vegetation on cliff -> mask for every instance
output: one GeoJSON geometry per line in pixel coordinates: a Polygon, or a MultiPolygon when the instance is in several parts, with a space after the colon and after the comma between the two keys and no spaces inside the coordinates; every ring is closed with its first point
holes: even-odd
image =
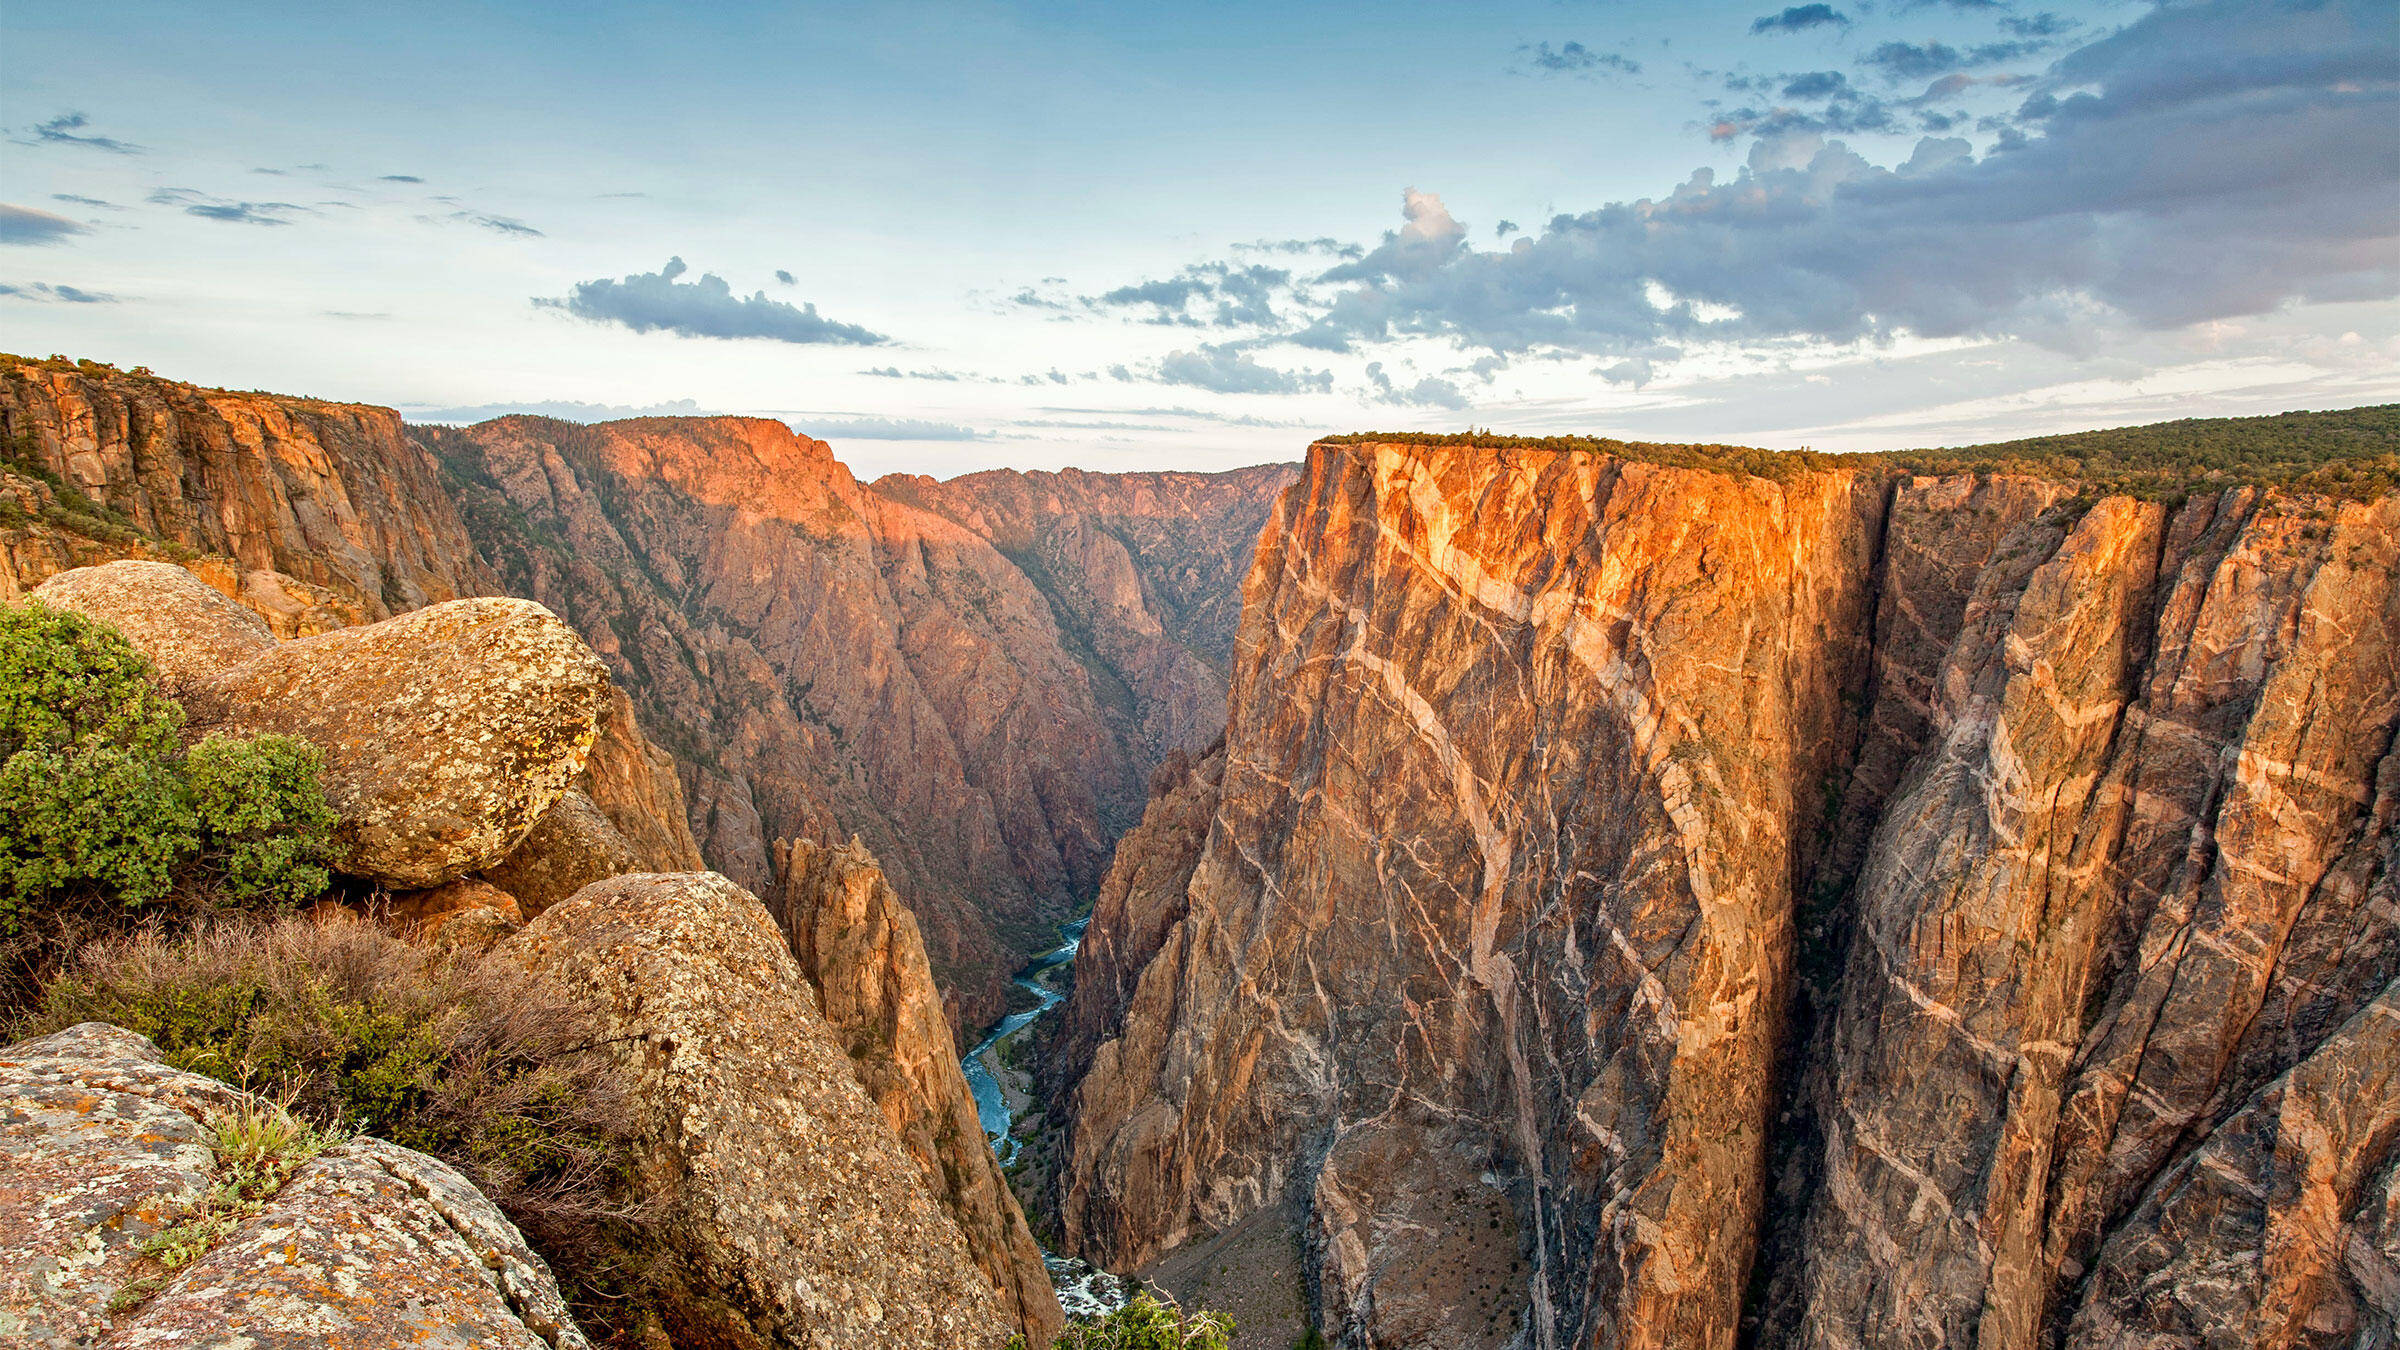
{"type": "Polygon", "coordinates": [[[0,609],[0,927],[14,932],[30,907],[48,907],[97,895],[139,908],[179,896],[193,902],[288,907],[325,890],[334,819],[320,783],[321,754],[306,741],[273,733],[245,739],[213,734],[186,751],[181,744],[184,710],[152,684],[150,662],[111,626],[37,603],[0,609]]]}
{"type": "Polygon", "coordinates": [[[1524,437],[1487,433],[1360,433],[1323,438],[1322,444],[1390,444],[1600,454],[1645,463],[1710,470],[1783,481],[1798,473],[1848,467],[1899,474],[2006,473],[2074,482],[2095,496],[2116,495],[2169,500],[2249,484],[2363,500],[2400,488],[2400,403],[2351,409],[2239,418],[2192,419],[2041,437],[1984,445],[1863,454],[1787,451],[1719,444],[1658,444],[1579,436],[1524,437]]]}

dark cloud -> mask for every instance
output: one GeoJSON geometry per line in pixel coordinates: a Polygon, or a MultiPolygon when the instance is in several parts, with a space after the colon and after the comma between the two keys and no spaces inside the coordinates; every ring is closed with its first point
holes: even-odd
{"type": "Polygon", "coordinates": [[[127,209],[120,205],[92,197],[67,193],[54,193],[51,200],[93,208],[117,211],[127,209]]]}
{"type": "Polygon", "coordinates": [[[67,145],[119,154],[138,154],[144,152],[144,147],[105,136],[79,134],[91,123],[82,112],[69,112],[30,127],[31,139],[19,143],[34,144],[67,145]]]}
{"type": "Polygon", "coordinates": [[[705,272],[694,282],[677,282],[689,269],[678,256],[656,272],[580,282],[563,298],[535,298],[534,303],[596,322],[620,324],[636,332],[669,331],[683,336],[732,339],[757,338],[800,344],[880,345],[891,339],[863,327],[821,318],[812,302],[801,307],[767,298],[762,291],[745,298],[737,297],[722,278],[705,272]]]}
{"type": "Polygon", "coordinates": [[[1776,14],[1760,17],[1753,22],[1750,28],[1752,34],[1776,32],[1797,32],[1823,26],[1846,26],[1851,22],[1847,16],[1823,2],[1789,7],[1776,14]]]}
{"type": "Polygon", "coordinates": [[[146,199],[151,204],[180,206],[187,215],[218,221],[266,226],[280,226],[292,223],[287,217],[293,212],[308,212],[311,208],[288,202],[256,202],[221,199],[189,189],[163,188],[151,192],[146,199]]]}
{"type": "Polygon", "coordinates": [[[0,244],[41,245],[60,242],[72,236],[89,232],[89,227],[66,217],[32,208],[0,203],[0,244]]]}
{"type": "Polygon", "coordinates": [[[2046,38],[2058,36],[2080,26],[2079,21],[2068,19],[2054,13],[2045,11],[2029,16],[2011,16],[2000,19],[2001,28],[2021,38],[2046,38]]]}
{"type": "Polygon", "coordinates": [[[1494,229],[1495,237],[1502,238],[1521,231],[1521,227],[1514,221],[1503,219],[1496,224],[1494,229]]]}
{"type": "Polygon", "coordinates": [[[1875,341],[1897,336],[2016,336],[2069,347],[2103,342],[2110,331],[2161,330],[2309,302],[2386,300],[2400,293],[2400,139],[2388,134],[2400,104],[2400,37],[2382,0],[2216,0],[2162,7],[2062,58],[1997,145],[1978,156],[1963,138],[1924,139],[1905,163],[1882,168],[1804,125],[1762,126],[1745,169],[1726,181],[1704,168],[1667,195],[1555,217],[1538,233],[1491,252],[1472,250],[1437,199],[1409,194],[1406,226],[1357,262],[1326,275],[1350,283],[1319,306],[1294,341],[1321,350],[1422,335],[1503,352],[1564,349],[1625,355],[1665,341],[1875,341]]]}
{"type": "Polygon", "coordinates": [[[1264,265],[1215,262],[1188,266],[1169,278],[1123,286],[1097,296],[1084,297],[1083,304],[1095,308],[1149,307],[1152,322],[1187,326],[1272,327],[1281,323],[1275,305],[1278,294],[1290,287],[1294,278],[1288,270],[1264,265]]]}
{"type": "Polygon", "coordinates": [[[1112,367],[1110,372],[1116,379],[1132,381],[1147,379],[1160,383],[1188,386],[1219,393],[1291,394],[1330,391],[1332,384],[1332,373],[1322,370],[1286,370],[1263,365],[1236,344],[1208,344],[1167,355],[1148,375],[1138,374],[1123,366],[1112,367]]]}
{"type": "Polygon", "coordinates": [[[379,181],[406,184],[421,184],[426,181],[421,177],[413,175],[392,174],[380,176],[379,181]]]}
{"type": "Polygon", "coordinates": [[[419,217],[429,223],[447,222],[472,225],[506,235],[517,237],[545,237],[543,231],[515,218],[485,212],[463,209],[441,217],[419,217]]]}
{"type": "Polygon", "coordinates": [[[777,269],[773,275],[779,283],[787,286],[796,284],[796,278],[789,270],[777,269]]]}
{"type": "Polygon", "coordinates": [[[76,304],[101,304],[118,302],[118,297],[112,294],[90,291],[64,284],[30,283],[14,284],[0,283],[0,295],[29,300],[62,302],[76,304]]]}
{"type": "Polygon", "coordinates": [[[1818,71],[1798,74],[1788,77],[1780,92],[1782,97],[1799,100],[1822,101],[1855,93],[1844,74],[1836,71],[1818,71]]]}
{"type": "Polygon", "coordinates": [[[1594,51],[1578,41],[1568,41],[1555,48],[1546,41],[1536,45],[1520,46],[1517,51],[1531,71],[1542,74],[1591,76],[1606,72],[1630,75],[1639,73],[1642,68],[1639,62],[1617,53],[1594,51]]]}

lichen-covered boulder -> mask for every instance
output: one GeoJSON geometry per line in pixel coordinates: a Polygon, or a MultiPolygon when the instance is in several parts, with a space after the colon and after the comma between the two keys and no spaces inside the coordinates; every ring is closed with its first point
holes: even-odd
{"type": "Polygon", "coordinates": [[[147,1038],[103,1024],[88,1023],[0,1050],[0,1344],[32,1350],[88,1346],[241,1346],[249,1350],[381,1350],[385,1347],[587,1350],[546,1267],[508,1220],[457,1173],[432,1158],[374,1139],[353,1139],[300,1166],[277,1196],[146,1295],[133,1281],[165,1273],[139,1254],[144,1238],[190,1218],[215,1179],[211,1117],[245,1103],[244,1094],[216,1080],[166,1067],[147,1038]]]}
{"type": "Polygon", "coordinates": [[[508,856],[484,871],[485,878],[513,895],[527,917],[535,916],[595,881],[647,870],[632,845],[588,795],[572,789],[562,796],[508,856]]]}
{"type": "Polygon", "coordinates": [[[384,621],[279,644],[219,676],[204,692],[186,699],[192,727],[250,734],[277,732],[308,738],[325,752],[327,797],[341,818],[336,831],[340,869],[402,889],[434,886],[497,862],[524,837],[577,776],[591,747],[609,688],[605,667],[573,631],[537,603],[503,597],[450,601],[384,621]]]}
{"type": "Polygon", "coordinates": [[[609,1047],[625,1070],[643,1118],[635,1165],[639,1187],[669,1209],[660,1222],[675,1292],[664,1311],[675,1343],[852,1350],[998,1347],[1011,1330],[997,1296],[874,1102],[866,1095],[777,926],[757,899],[720,875],[632,874],[595,883],[535,919],[496,952],[607,1019],[609,1047]]]}
{"type": "Polygon", "coordinates": [[[198,686],[272,648],[276,640],[265,621],[185,568],[162,562],[124,560],[62,572],[35,588],[31,597],[55,608],[74,611],[113,625],[150,659],[161,688],[179,699],[198,686]]]}

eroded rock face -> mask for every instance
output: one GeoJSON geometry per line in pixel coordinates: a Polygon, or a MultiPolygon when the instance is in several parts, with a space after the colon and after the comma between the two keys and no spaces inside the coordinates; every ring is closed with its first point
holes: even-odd
{"type": "Polygon", "coordinates": [[[302,1165],[277,1197],[152,1292],[111,1308],[112,1299],[135,1277],[160,1272],[137,1251],[143,1239],[187,1219],[217,1173],[209,1121],[246,1099],[224,1083],[164,1066],[148,1039],[113,1027],[88,1023],[0,1050],[0,1340],[26,1347],[201,1345],[377,1350],[396,1345],[565,1350],[585,1348],[546,1267],[508,1220],[458,1174],[432,1158],[374,1139],[358,1138],[302,1165]]]}
{"type": "Polygon", "coordinates": [[[502,861],[484,869],[484,878],[512,895],[527,916],[536,915],[593,882],[634,872],[661,870],[647,865],[604,813],[581,792],[569,791],[553,804],[527,836],[502,861]]]}
{"type": "Polygon", "coordinates": [[[637,1183],[672,1207],[661,1223],[684,1296],[666,1311],[678,1343],[789,1347],[995,1347],[1006,1339],[1010,1319],[965,1241],[868,1093],[772,917],[756,899],[722,876],[639,874],[598,882],[543,913],[498,952],[602,1015],[645,1121],[636,1148],[637,1183]]]}
{"type": "Polygon", "coordinates": [[[1169,777],[1105,886],[1060,1038],[1075,1094],[1061,1210],[1072,1249],[1133,1266],[1285,1201],[1303,1212],[1317,1313],[1347,1347],[1574,1345],[1732,1347],[1752,1290],[1757,1344],[1839,1347],[2075,1344],[2068,1324],[2132,1344],[2317,1344],[2373,1322],[2393,1152],[2392,1089],[2360,1027],[2400,964],[2391,887],[2400,695],[2400,498],[2365,504],[2231,492],[2171,508],[2004,477],[1881,481],[1821,471],[1772,482],[1555,452],[1321,445],[1277,515],[1247,585],[1223,765],[1169,777]],[[2174,1297],[2156,1291],[2245,1251],[2244,1225],[2291,1236],[2290,1274],[2174,1297]],[[2144,1341],[2243,1308],[2231,1340],[2144,1341]]]}
{"type": "Polygon", "coordinates": [[[863,845],[831,846],[787,840],[778,853],[778,884],[767,901],[803,973],[817,992],[820,1010],[846,1049],[860,1082],[918,1167],[926,1185],[961,1229],[970,1250],[1030,1345],[1047,1346],[1064,1321],[1046,1268],[985,1136],[946,1022],[914,919],[863,845]]]}

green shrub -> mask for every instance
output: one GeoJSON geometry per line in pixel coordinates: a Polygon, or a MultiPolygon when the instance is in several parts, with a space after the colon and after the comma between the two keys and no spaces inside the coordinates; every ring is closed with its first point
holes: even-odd
{"type": "Polygon", "coordinates": [[[272,733],[245,740],[212,733],[189,752],[184,765],[200,836],[201,863],[234,901],[290,908],[321,893],[328,884],[335,818],[320,788],[321,752],[308,741],[272,733]]]}
{"type": "Polygon", "coordinates": [[[88,895],[110,898],[129,908],[153,905],[179,892],[195,900],[290,907],[326,889],[334,820],[319,783],[321,756],[305,742],[273,734],[248,740],[212,735],[186,754],[182,748],[183,709],[152,684],[150,664],[121,634],[89,617],[36,604],[0,608],[0,933],[14,933],[30,907],[88,895]]]}
{"type": "MultiPolygon", "coordinates": [[[[1188,1312],[1171,1301],[1161,1301],[1146,1292],[1137,1292],[1123,1308],[1096,1318],[1071,1321],[1052,1343],[1051,1350],[1229,1350],[1235,1319],[1225,1314],[1207,1311],[1188,1312]]],[[[1011,1339],[1010,1350],[1023,1350],[1022,1336],[1011,1339]]]]}

